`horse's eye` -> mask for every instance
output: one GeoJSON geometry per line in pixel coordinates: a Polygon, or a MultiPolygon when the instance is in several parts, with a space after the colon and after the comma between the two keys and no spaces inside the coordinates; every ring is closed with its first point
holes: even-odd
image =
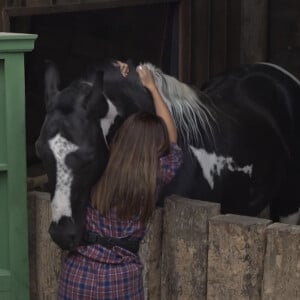
{"type": "Polygon", "coordinates": [[[66,157],[66,163],[68,166],[74,170],[77,170],[89,165],[90,165],[91,162],[93,162],[94,155],[91,155],[91,153],[86,153],[88,152],[80,150],[70,154],[66,157]]]}

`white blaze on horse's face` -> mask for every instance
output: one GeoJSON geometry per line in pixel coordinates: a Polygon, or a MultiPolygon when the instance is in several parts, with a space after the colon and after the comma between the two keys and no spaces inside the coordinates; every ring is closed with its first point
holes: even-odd
{"type": "Polygon", "coordinates": [[[107,98],[106,98],[108,105],[108,111],[105,117],[100,120],[100,125],[102,129],[103,135],[106,143],[107,145],[107,141],[106,138],[109,132],[109,130],[111,126],[114,122],[118,114],[118,112],[114,104],[107,98]]]}
{"type": "Polygon", "coordinates": [[[191,149],[198,161],[201,166],[204,178],[206,179],[212,190],[214,187],[214,176],[216,175],[220,176],[223,169],[227,169],[232,172],[242,172],[250,177],[252,176],[253,164],[242,167],[237,166],[232,157],[228,157],[218,156],[214,153],[208,153],[203,149],[198,149],[190,146],[191,149]]]}
{"type": "Polygon", "coordinates": [[[71,187],[73,179],[73,174],[71,169],[66,165],[65,160],[68,154],[76,151],[79,147],[72,143],[67,140],[59,134],[58,134],[48,141],[50,149],[52,151],[56,161],[56,185],[55,189],[54,196],[51,203],[52,215],[52,221],[57,223],[64,216],[68,217],[72,217],[71,200],[71,187]]]}

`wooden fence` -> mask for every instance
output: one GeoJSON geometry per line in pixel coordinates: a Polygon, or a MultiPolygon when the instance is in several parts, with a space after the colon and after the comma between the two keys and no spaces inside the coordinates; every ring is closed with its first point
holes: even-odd
{"type": "MultiPolygon", "coordinates": [[[[165,209],[157,209],[153,217],[146,236],[141,246],[139,254],[144,265],[144,278],[145,300],[152,300],[193,299],[226,300],[261,299],[265,300],[300,299],[300,226],[295,226],[278,223],[273,223],[269,220],[229,214],[220,216],[220,204],[211,203],[172,196],[166,199],[165,209]]],[[[29,194],[29,213],[31,284],[31,300],[54,300],[57,287],[57,279],[63,254],[51,241],[47,231],[50,217],[48,200],[50,196],[46,193],[33,192],[29,194]]]]}

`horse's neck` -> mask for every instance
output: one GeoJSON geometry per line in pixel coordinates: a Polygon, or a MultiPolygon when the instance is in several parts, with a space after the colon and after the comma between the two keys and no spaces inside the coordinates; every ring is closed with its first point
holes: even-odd
{"type": "MultiPolygon", "coordinates": [[[[213,114],[210,108],[194,89],[172,77],[165,74],[151,64],[146,64],[148,68],[152,71],[156,85],[163,99],[168,106],[176,123],[179,135],[182,139],[183,144],[200,145],[213,140],[215,122],[213,114]]],[[[116,107],[121,118],[125,119],[131,114],[140,111],[154,112],[153,102],[149,93],[142,85],[136,72],[130,72],[126,79],[121,77],[118,70],[115,69],[106,73],[109,75],[105,81],[105,92],[109,99],[116,107]]]]}

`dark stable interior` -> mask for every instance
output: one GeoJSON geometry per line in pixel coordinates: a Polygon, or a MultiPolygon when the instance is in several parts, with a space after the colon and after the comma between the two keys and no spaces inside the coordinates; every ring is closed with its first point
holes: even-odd
{"type": "Polygon", "coordinates": [[[25,55],[26,91],[26,129],[28,176],[37,175],[32,166],[39,162],[35,154],[34,143],[38,136],[45,115],[44,100],[44,76],[45,60],[51,60],[56,64],[60,72],[62,88],[82,74],[88,66],[100,63],[108,58],[114,58],[122,60],[132,59],[134,63],[145,62],[150,62],[161,68],[166,73],[177,76],[178,68],[177,58],[178,54],[177,41],[177,10],[175,4],[157,4],[153,5],[143,5],[132,7],[80,12],[65,13],[13,18],[11,23],[13,32],[28,32],[38,34],[33,52],[25,55]]]}

